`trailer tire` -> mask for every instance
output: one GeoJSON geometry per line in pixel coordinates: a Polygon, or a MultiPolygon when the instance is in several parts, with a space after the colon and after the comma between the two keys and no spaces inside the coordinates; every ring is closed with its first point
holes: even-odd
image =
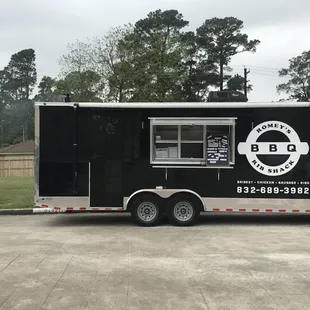
{"type": "Polygon", "coordinates": [[[179,226],[191,226],[195,224],[200,213],[200,207],[199,203],[197,199],[191,195],[187,194],[178,194],[171,198],[168,204],[168,214],[169,220],[172,225],[179,226]]]}
{"type": "Polygon", "coordinates": [[[138,225],[143,226],[154,226],[158,225],[161,221],[163,217],[163,213],[160,204],[160,198],[153,194],[145,194],[138,197],[131,203],[130,207],[131,215],[134,220],[138,225]]]}

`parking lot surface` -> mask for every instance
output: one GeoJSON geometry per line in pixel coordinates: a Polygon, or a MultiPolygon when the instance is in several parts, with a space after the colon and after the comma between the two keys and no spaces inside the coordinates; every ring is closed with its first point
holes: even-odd
{"type": "Polygon", "coordinates": [[[134,225],[127,214],[44,214],[25,216],[0,216],[0,309],[137,309],[179,309],[206,309],[210,310],[221,309],[237,310],[250,309],[290,309],[295,310],[310,308],[310,217],[285,215],[278,216],[216,215],[203,215],[195,227],[174,227],[167,224],[151,228],[143,228],[134,225]]]}

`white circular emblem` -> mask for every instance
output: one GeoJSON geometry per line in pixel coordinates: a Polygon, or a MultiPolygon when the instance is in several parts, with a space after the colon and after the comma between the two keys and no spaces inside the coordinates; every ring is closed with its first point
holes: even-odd
{"type": "Polygon", "coordinates": [[[293,128],[286,124],[278,121],[267,121],[256,126],[250,133],[247,138],[246,142],[242,142],[238,144],[238,152],[242,155],[246,155],[247,159],[253,168],[260,173],[269,176],[279,176],[287,173],[295,167],[299,160],[300,156],[308,154],[309,150],[309,146],[307,142],[301,142],[298,135],[293,128]],[[260,136],[269,131],[278,131],[286,135],[290,142],[256,142],[260,136]],[[289,155],[289,158],[285,162],[275,166],[269,166],[263,163],[258,159],[257,155],[289,155]]]}

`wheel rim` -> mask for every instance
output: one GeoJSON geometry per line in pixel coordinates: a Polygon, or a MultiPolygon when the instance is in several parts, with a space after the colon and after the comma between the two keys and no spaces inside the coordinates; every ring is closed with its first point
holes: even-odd
{"type": "Polygon", "coordinates": [[[180,202],[178,202],[174,207],[174,216],[177,220],[182,221],[186,221],[192,218],[194,214],[194,209],[190,202],[182,201],[180,202]]]}
{"type": "Polygon", "coordinates": [[[138,206],[137,210],[137,214],[140,220],[147,222],[149,222],[155,219],[157,215],[158,211],[156,205],[150,202],[143,202],[138,206]]]}

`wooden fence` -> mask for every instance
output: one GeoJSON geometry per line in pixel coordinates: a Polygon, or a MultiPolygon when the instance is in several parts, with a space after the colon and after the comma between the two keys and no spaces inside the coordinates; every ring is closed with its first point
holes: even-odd
{"type": "Polygon", "coordinates": [[[0,177],[13,176],[21,177],[26,176],[33,176],[34,174],[34,154],[30,154],[26,153],[28,154],[0,154],[0,177]]]}

